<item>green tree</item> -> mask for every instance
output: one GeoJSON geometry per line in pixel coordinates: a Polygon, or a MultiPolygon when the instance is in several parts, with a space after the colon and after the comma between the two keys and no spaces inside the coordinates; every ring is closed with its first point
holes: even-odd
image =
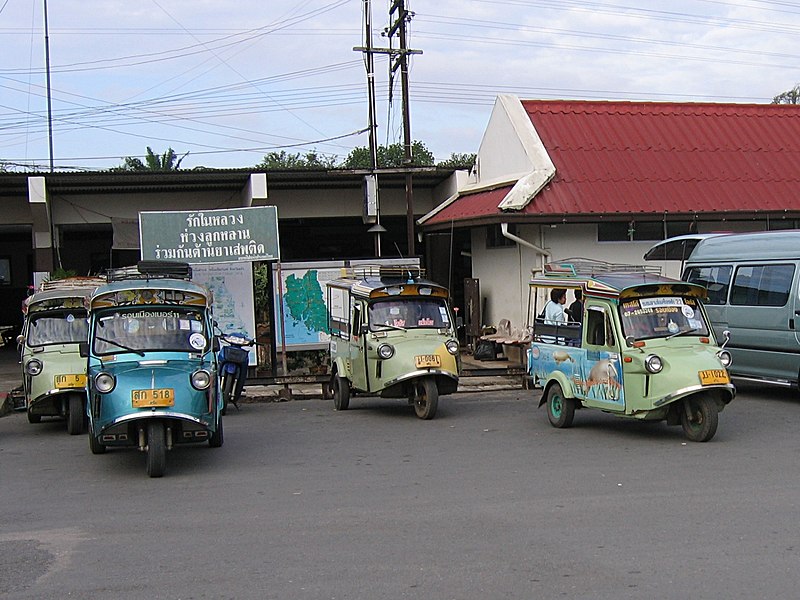
{"type": "Polygon", "coordinates": [[[437,166],[445,168],[460,169],[471,169],[474,165],[478,155],[474,153],[451,153],[450,157],[447,159],[438,163],[437,166]]]}
{"type": "Polygon", "coordinates": [[[265,156],[261,163],[257,164],[255,169],[261,169],[265,170],[274,169],[304,169],[308,170],[317,169],[330,169],[336,167],[336,157],[320,154],[315,151],[310,151],[304,154],[298,153],[290,154],[283,150],[279,152],[271,152],[265,156]]]}
{"type": "MultiPolygon", "coordinates": [[[[403,167],[405,155],[403,143],[398,142],[387,146],[379,145],[377,152],[377,166],[382,168],[391,167],[403,167]]],[[[370,168],[371,164],[369,148],[363,147],[355,147],[348,155],[341,166],[345,168],[355,169],[360,168],[370,168]]],[[[435,162],[434,156],[422,142],[415,140],[412,144],[412,166],[433,166],[435,162]]]]}
{"type": "Polygon", "coordinates": [[[188,155],[188,152],[179,158],[175,152],[171,147],[161,155],[155,154],[149,145],[146,149],[146,153],[144,162],[137,157],[126,156],[122,165],[111,169],[113,171],[175,171],[179,170],[181,161],[188,155]]]}
{"type": "Polygon", "coordinates": [[[793,88],[778,95],[773,98],[772,103],[775,104],[800,104],[800,83],[793,88]]]}

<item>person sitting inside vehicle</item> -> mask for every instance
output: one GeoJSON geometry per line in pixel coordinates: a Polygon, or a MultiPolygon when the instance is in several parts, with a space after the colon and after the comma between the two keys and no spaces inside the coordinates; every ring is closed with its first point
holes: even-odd
{"type": "Polygon", "coordinates": [[[558,288],[553,288],[550,293],[550,299],[546,304],[543,313],[544,323],[550,325],[556,325],[566,323],[567,317],[564,308],[564,304],[566,303],[567,295],[566,289],[558,288]]]}
{"type": "Polygon", "coordinates": [[[569,321],[580,324],[582,322],[583,312],[582,289],[574,289],[574,300],[569,307],[565,309],[565,314],[569,317],[569,321]]]}

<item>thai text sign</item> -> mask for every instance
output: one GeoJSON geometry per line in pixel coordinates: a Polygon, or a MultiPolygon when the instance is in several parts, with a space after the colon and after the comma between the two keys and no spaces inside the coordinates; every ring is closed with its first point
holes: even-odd
{"type": "Polygon", "coordinates": [[[245,261],[279,260],[278,220],[276,206],[213,210],[139,212],[141,260],[167,260],[191,263],[215,263],[245,261]]]}

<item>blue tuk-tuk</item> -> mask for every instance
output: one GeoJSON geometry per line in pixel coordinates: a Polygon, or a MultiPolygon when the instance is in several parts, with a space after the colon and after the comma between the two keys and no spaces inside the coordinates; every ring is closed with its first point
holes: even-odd
{"type": "Polygon", "coordinates": [[[108,447],[136,447],[147,454],[147,474],[152,477],[161,477],[165,470],[166,454],[174,445],[207,441],[212,448],[223,445],[222,401],[218,386],[217,361],[213,340],[212,296],[207,289],[191,281],[191,267],[183,263],[167,263],[160,261],[140,261],[137,266],[109,271],[108,283],[98,288],[90,301],[89,340],[82,352],[88,357],[87,376],[89,433],[89,445],[93,454],[103,454],[108,447]]]}

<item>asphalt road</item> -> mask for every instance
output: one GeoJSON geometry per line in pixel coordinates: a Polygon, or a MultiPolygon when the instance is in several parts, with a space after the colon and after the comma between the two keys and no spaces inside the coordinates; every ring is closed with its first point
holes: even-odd
{"type": "Polygon", "coordinates": [[[90,455],[85,436],[69,437],[59,421],[30,425],[22,412],[0,418],[0,598],[29,599],[367,599],[648,598],[794,598],[800,560],[798,459],[800,399],[795,392],[741,387],[739,397],[722,413],[717,437],[705,444],[686,442],[679,427],[635,422],[589,411],[578,411],[573,429],[555,430],[535,403],[539,393],[522,390],[463,393],[441,398],[438,418],[424,422],[398,400],[353,398],[349,412],[333,412],[332,401],[312,400],[247,405],[226,417],[224,448],[183,447],[168,454],[165,478],[148,479],[142,453],[115,450],[101,456],[90,455]]]}

